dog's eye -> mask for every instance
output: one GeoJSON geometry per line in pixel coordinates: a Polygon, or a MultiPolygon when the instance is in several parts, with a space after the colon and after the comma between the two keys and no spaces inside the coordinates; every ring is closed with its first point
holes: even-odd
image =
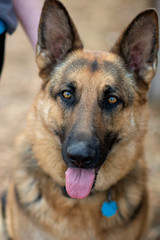
{"type": "Polygon", "coordinates": [[[108,112],[108,110],[112,110],[120,104],[123,104],[123,101],[119,98],[117,96],[111,95],[109,96],[103,96],[105,97],[101,100],[100,104],[101,108],[103,108],[107,110],[108,112]]]}
{"type": "Polygon", "coordinates": [[[64,91],[63,90],[62,95],[65,99],[71,99],[72,95],[69,91],[64,91]]]}
{"type": "Polygon", "coordinates": [[[64,90],[59,93],[60,100],[61,98],[61,102],[65,107],[65,108],[74,106],[75,102],[76,104],[76,99],[75,92],[72,91],[74,90],[64,90]]]}
{"type": "Polygon", "coordinates": [[[118,98],[114,96],[112,96],[108,98],[109,105],[110,104],[116,104],[118,102],[118,98]]]}

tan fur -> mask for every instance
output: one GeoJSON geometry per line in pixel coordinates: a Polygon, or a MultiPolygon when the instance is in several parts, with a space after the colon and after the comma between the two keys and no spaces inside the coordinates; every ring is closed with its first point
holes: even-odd
{"type": "MultiPolygon", "coordinates": [[[[7,196],[7,227],[10,237],[14,240],[48,240],[52,239],[61,240],[125,240],[139,240],[144,233],[148,224],[148,210],[147,173],[144,155],[144,140],[147,129],[147,93],[151,79],[155,73],[155,65],[158,43],[155,43],[155,53],[150,62],[143,63],[141,69],[137,71],[134,55],[138,48],[133,48],[133,59],[129,60],[133,66],[133,70],[129,70],[123,58],[128,48],[137,42],[130,44],[130,38],[124,33],[109,53],[102,52],[84,51],[83,46],[72,21],[58,1],[46,0],[43,10],[39,30],[39,40],[37,46],[37,62],[43,82],[42,86],[29,113],[26,130],[19,137],[17,143],[18,161],[16,170],[7,196]],[[94,130],[102,144],[105,138],[104,133],[112,132],[118,134],[118,140],[113,146],[98,172],[97,179],[91,195],[82,200],[68,198],[62,193],[62,189],[65,184],[65,173],[68,168],[62,157],[63,137],[69,135],[75,125],[74,132],[87,136],[92,136],[94,130]],[[124,103],[119,103],[113,111],[105,113],[98,101],[103,98],[105,86],[115,86],[124,103]],[[78,102],[72,110],[66,109],[60,97],[53,97],[65,89],[68,81],[75,81],[78,102]],[[110,218],[104,217],[101,212],[101,206],[107,199],[107,191],[112,188],[112,198],[118,204],[118,212],[110,218]],[[51,29],[55,22],[55,33],[51,29]],[[138,73],[143,79],[139,80],[138,73]],[[55,44],[52,48],[52,39],[55,44]],[[59,32],[61,39],[57,38],[59,32]],[[64,45],[60,42],[66,41],[64,45]]],[[[154,25],[157,30],[157,16],[153,9],[142,14],[153,18],[148,23],[154,25]]],[[[137,17],[133,25],[139,26],[145,17],[137,17]]],[[[151,40],[152,29],[148,33],[151,40]]],[[[132,39],[137,37],[131,32],[132,39]]],[[[143,57],[147,58],[148,50],[143,57]]]]}

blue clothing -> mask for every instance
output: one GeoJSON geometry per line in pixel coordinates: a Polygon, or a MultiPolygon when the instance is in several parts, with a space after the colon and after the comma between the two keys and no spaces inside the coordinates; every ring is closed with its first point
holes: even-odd
{"type": "MultiPolygon", "coordinates": [[[[17,20],[13,7],[12,1],[10,0],[0,0],[0,19],[3,20],[3,21],[5,25],[3,26],[2,27],[3,23],[1,21],[1,28],[6,27],[6,31],[10,34],[12,34],[13,33],[17,26],[17,20]]],[[[22,0],[24,1],[26,0],[22,0]]]]}
{"type": "Polygon", "coordinates": [[[0,19],[0,34],[4,33],[6,30],[6,26],[3,20],[0,19]]]}
{"type": "MultiPolygon", "coordinates": [[[[10,34],[12,34],[16,28],[17,26],[17,20],[13,7],[12,0],[0,0],[0,76],[2,71],[4,59],[5,45],[5,37],[7,31],[10,34]]],[[[22,0],[24,1],[26,0],[22,0]]]]}

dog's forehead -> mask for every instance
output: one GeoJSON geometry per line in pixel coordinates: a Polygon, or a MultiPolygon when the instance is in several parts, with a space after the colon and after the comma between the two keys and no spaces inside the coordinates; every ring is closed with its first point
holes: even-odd
{"type": "Polygon", "coordinates": [[[94,73],[99,71],[103,72],[104,69],[106,73],[112,70],[112,74],[114,69],[115,72],[118,68],[121,68],[121,62],[120,58],[116,55],[115,54],[101,51],[93,51],[85,50],[83,51],[76,51],[69,59],[66,65],[67,70],[70,71],[70,70],[73,71],[73,68],[76,72],[76,69],[87,68],[87,69],[90,73],[94,73]]]}
{"type": "Polygon", "coordinates": [[[90,51],[86,50],[84,51],[77,51],[71,54],[70,55],[64,63],[57,68],[58,78],[61,79],[61,82],[76,81],[76,82],[79,86],[82,84],[90,84],[94,83],[94,85],[113,85],[118,84],[122,81],[125,81],[126,73],[121,58],[116,55],[112,53],[103,52],[97,51],[90,51]]]}

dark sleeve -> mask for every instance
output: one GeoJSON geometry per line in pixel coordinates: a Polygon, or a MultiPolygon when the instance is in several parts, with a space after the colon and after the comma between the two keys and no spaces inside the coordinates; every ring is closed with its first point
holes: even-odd
{"type": "Polygon", "coordinates": [[[17,20],[13,7],[13,5],[11,0],[0,0],[0,19],[1,19],[5,22],[7,30],[8,33],[11,34],[13,33],[17,26],[17,20]]]}

